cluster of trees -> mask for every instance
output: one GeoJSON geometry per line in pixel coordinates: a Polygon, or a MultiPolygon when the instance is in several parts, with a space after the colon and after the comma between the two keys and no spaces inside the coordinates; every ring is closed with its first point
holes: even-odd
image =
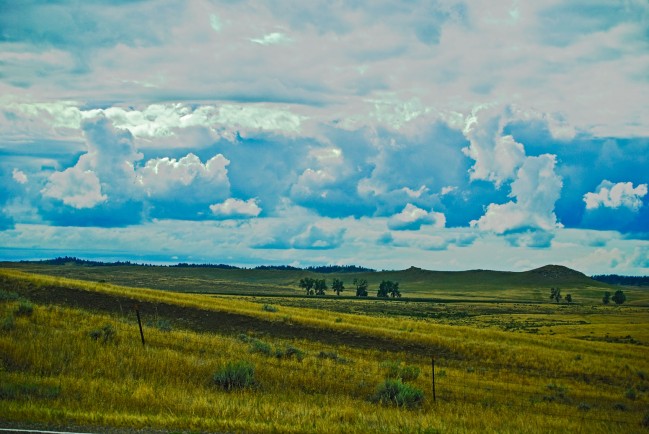
{"type": "MultiPolygon", "coordinates": [[[[299,287],[305,290],[308,295],[324,295],[328,287],[325,279],[316,279],[309,277],[305,277],[299,280],[299,287]]],[[[380,283],[377,293],[377,297],[401,297],[398,282],[386,281],[385,280],[380,283]]],[[[369,285],[366,279],[359,279],[355,278],[352,282],[356,292],[356,297],[367,297],[369,285]]],[[[341,292],[343,292],[345,288],[343,281],[337,278],[334,278],[331,285],[331,289],[339,296],[341,292]]]]}
{"type": "Polygon", "coordinates": [[[612,297],[610,292],[606,291],[602,299],[603,304],[607,305],[610,304],[611,299],[615,304],[619,305],[623,304],[626,300],[626,296],[623,292],[622,290],[617,290],[612,297]]]}
{"type": "MultiPolygon", "coordinates": [[[[551,300],[553,300],[558,303],[564,298],[561,294],[561,290],[558,288],[551,288],[550,297],[551,300]]],[[[571,294],[566,294],[565,298],[566,302],[571,303],[572,303],[573,299],[571,294]]]]}
{"type": "MultiPolygon", "coordinates": [[[[612,300],[615,304],[619,305],[623,304],[626,300],[626,296],[622,290],[617,290],[612,296],[610,292],[606,291],[602,299],[603,304],[608,305],[612,300]]],[[[550,293],[550,300],[553,300],[558,303],[563,299],[561,292],[559,288],[551,288],[550,293]]],[[[565,299],[570,304],[573,300],[571,294],[566,294],[565,299]]]]}

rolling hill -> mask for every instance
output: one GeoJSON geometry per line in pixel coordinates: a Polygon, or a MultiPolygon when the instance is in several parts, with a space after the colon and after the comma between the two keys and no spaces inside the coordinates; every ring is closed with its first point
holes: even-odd
{"type": "Polygon", "coordinates": [[[579,272],[563,266],[550,265],[523,272],[515,272],[480,270],[458,271],[434,271],[411,267],[405,270],[320,273],[309,270],[289,268],[285,269],[242,269],[234,267],[180,267],[148,266],[122,263],[110,265],[70,261],[63,263],[29,262],[10,262],[0,263],[0,267],[17,269],[28,272],[121,285],[185,292],[276,295],[302,295],[298,284],[300,279],[307,276],[324,279],[330,284],[333,278],[338,278],[345,282],[346,290],[343,295],[354,296],[353,279],[367,279],[371,296],[382,280],[398,281],[405,297],[454,298],[458,297],[506,299],[544,300],[550,287],[558,287],[565,291],[581,290],[597,298],[602,291],[611,287],[605,283],[594,280],[579,272]]]}

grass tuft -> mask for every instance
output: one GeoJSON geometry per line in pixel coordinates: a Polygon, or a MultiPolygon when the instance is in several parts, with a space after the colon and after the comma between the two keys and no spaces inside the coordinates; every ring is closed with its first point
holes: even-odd
{"type": "Polygon", "coordinates": [[[214,384],[224,390],[229,391],[236,389],[241,389],[251,387],[255,385],[254,375],[255,371],[254,365],[246,361],[238,361],[236,362],[229,362],[223,367],[218,370],[213,376],[213,380],[214,384]]]}
{"type": "Polygon", "coordinates": [[[399,379],[395,380],[389,379],[379,385],[374,396],[372,397],[371,401],[384,405],[393,405],[410,409],[418,407],[422,404],[424,395],[422,390],[410,385],[404,383],[399,379]]]}

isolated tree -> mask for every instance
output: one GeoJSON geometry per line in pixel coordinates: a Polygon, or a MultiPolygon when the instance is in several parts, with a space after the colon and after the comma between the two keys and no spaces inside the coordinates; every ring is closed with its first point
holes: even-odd
{"type": "Polygon", "coordinates": [[[344,286],[343,282],[339,279],[338,278],[334,278],[332,284],[332,289],[339,297],[340,295],[340,293],[344,291],[344,286]]]}
{"type": "Polygon", "coordinates": [[[315,284],[315,279],[308,277],[307,277],[300,279],[299,286],[299,287],[305,289],[307,295],[312,295],[313,293],[313,288],[315,284]]]}
{"type": "Polygon", "coordinates": [[[571,294],[566,294],[565,299],[568,303],[572,303],[572,298],[571,294]]]}
{"type": "Polygon", "coordinates": [[[618,305],[619,305],[623,304],[626,300],[626,297],[622,290],[617,290],[614,294],[611,299],[618,305]]]}
{"type": "Polygon", "coordinates": [[[327,287],[325,279],[316,279],[314,283],[315,294],[320,296],[321,295],[325,295],[325,291],[327,290],[327,287]]]}
{"type": "Polygon", "coordinates": [[[606,291],[602,299],[603,304],[608,305],[610,302],[611,293],[607,291],[606,291]]]}
{"type": "Polygon", "coordinates": [[[551,288],[550,298],[551,300],[555,300],[558,304],[560,302],[562,298],[561,293],[559,288],[551,288]]]}
{"type": "Polygon", "coordinates": [[[353,279],[353,284],[355,285],[356,289],[356,296],[359,297],[364,297],[368,296],[368,283],[366,279],[355,279],[357,278],[353,279]]]}

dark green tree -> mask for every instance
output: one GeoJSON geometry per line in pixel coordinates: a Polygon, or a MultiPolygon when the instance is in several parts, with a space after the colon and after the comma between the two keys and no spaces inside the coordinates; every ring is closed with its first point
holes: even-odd
{"type": "Polygon", "coordinates": [[[386,298],[388,297],[388,293],[392,282],[383,280],[380,284],[377,293],[377,297],[386,298]]]}
{"type": "Polygon", "coordinates": [[[344,290],[344,286],[343,281],[337,278],[334,278],[332,284],[332,290],[339,296],[341,292],[345,291],[344,290]]]}
{"type": "Polygon", "coordinates": [[[626,300],[626,297],[622,290],[617,290],[614,294],[611,299],[618,305],[619,305],[623,304],[626,300]]]}
{"type": "Polygon", "coordinates": [[[551,300],[555,300],[558,304],[560,302],[562,298],[561,293],[559,288],[551,288],[550,298],[551,300]]]}
{"type": "Polygon", "coordinates": [[[307,277],[300,279],[299,286],[299,287],[305,289],[307,295],[313,295],[313,288],[315,284],[315,279],[308,277],[307,277]]]}
{"type": "Polygon", "coordinates": [[[356,296],[359,297],[364,297],[368,296],[368,283],[366,279],[355,279],[357,278],[353,279],[353,284],[355,285],[356,289],[356,296]]]}
{"type": "Polygon", "coordinates": [[[565,299],[568,303],[572,303],[572,298],[571,294],[566,294],[565,299]]]}
{"type": "Polygon", "coordinates": [[[610,302],[611,293],[607,291],[606,291],[602,299],[603,304],[608,305],[610,302]]]}
{"type": "Polygon", "coordinates": [[[399,282],[385,281],[385,280],[380,283],[377,293],[377,297],[386,297],[390,296],[394,298],[395,297],[400,297],[401,295],[399,288],[399,282]]]}
{"type": "Polygon", "coordinates": [[[320,296],[325,295],[325,291],[327,290],[327,287],[325,279],[316,279],[314,283],[315,294],[320,296]]]}

